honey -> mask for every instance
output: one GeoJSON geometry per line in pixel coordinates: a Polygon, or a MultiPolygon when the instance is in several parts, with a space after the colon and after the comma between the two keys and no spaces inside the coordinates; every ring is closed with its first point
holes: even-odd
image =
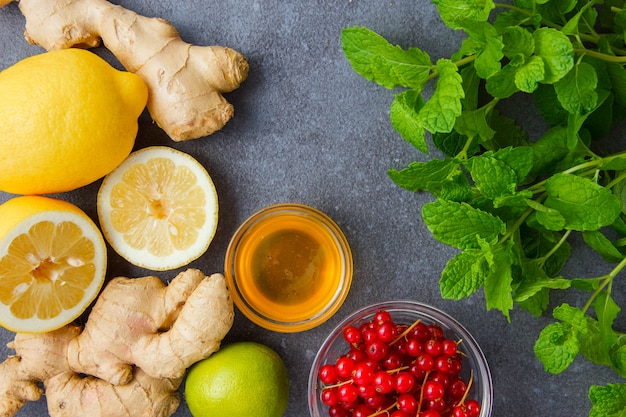
{"type": "Polygon", "coordinates": [[[292,204],[272,206],[253,215],[236,233],[228,250],[225,272],[234,292],[234,302],[251,320],[267,328],[282,331],[299,331],[318,325],[332,315],[344,300],[351,282],[352,262],[350,251],[345,238],[335,223],[321,212],[306,206],[292,204]]]}

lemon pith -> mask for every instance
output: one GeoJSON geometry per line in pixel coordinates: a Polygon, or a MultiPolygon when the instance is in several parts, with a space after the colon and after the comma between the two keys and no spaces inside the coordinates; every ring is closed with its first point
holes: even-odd
{"type": "Polygon", "coordinates": [[[36,333],[54,330],[74,320],[84,311],[97,295],[104,282],[106,270],[106,248],[102,236],[94,223],[77,207],[70,203],[48,197],[32,196],[14,197],[0,206],[0,217],[2,221],[0,227],[0,324],[11,331],[36,333]]]}
{"type": "Polygon", "coordinates": [[[137,75],[116,69],[92,52],[76,49],[70,49],[43,53],[26,58],[0,72],[0,164],[2,171],[0,178],[0,190],[15,194],[46,194],[69,191],[91,183],[113,170],[132,150],[138,130],[138,118],[147,104],[147,86],[137,75]]]}
{"type": "Polygon", "coordinates": [[[153,270],[167,270],[188,264],[206,251],[216,231],[218,206],[216,189],[209,175],[199,162],[186,153],[165,146],[152,146],[132,153],[115,171],[105,177],[98,194],[98,214],[104,236],[116,252],[133,264],[153,270]]]}

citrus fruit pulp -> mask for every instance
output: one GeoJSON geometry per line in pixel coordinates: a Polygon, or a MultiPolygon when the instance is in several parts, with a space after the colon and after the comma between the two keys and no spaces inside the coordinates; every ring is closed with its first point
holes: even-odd
{"type": "Polygon", "coordinates": [[[276,352],[267,346],[254,342],[236,342],[225,346],[208,358],[197,363],[188,372],[185,384],[185,398],[193,417],[281,417],[287,408],[290,382],[284,362],[276,352]]]}
{"type": "Polygon", "coordinates": [[[105,237],[116,252],[134,265],[157,271],[169,270],[186,265],[201,256],[207,249],[217,229],[218,206],[217,193],[209,174],[199,162],[188,154],[165,146],[152,146],[134,152],[119,166],[104,179],[97,197],[98,216],[105,237]]]}
{"type": "Polygon", "coordinates": [[[106,248],[104,240],[98,228],[84,212],[69,202],[42,196],[21,196],[9,200],[0,206],[0,294],[0,325],[15,332],[38,333],[53,330],[71,322],[85,310],[97,295],[103,285],[106,272],[106,248]]]}
{"type": "Polygon", "coordinates": [[[0,164],[2,171],[0,178],[0,190],[15,194],[49,194],[72,190],[91,183],[107,174],[126,158],[132,150],[138,130],[138,118],[146,106],[148,94],[147,87],[141,78],[134,74],[116,69],[94,53],[77,48],[43,53],[26,58],[0,72],[0,164]]]}

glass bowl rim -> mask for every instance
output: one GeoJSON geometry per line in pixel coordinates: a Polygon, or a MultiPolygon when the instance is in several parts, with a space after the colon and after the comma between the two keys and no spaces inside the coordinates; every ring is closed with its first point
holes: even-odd
{"type": "Polygon", "coordinates": [[[305,204],[288,202],[271,204],[254,212],[241,223],[232,236],[226,250],[224,274],[231,291],[234,303],[245,316],[254,323],[268,330],[286,333],[293,333],[308,330],[320,325],[325,322],[337,312],[345,300],[352,284],[353,274],[353,258],[350,246],[342,230],[332,218],[320,210],[305,204]],[[241,294],[238,285],[238,279],[234,272],[233,264],[238,246],[247,231],[261,220],[270,217],[286,213],[294,213],[298,215],[307,216],[313,219],[331,235],[336,242],[336,247],[341,256],[343,263],[343,273],[341,277],[333,299],[322,309],[318,311],[312,317],[298,321],[278,321],[260,314],[254,306],[247,302],[241,294]]]}
{"type": "Polygon", "coordinates": [[[428,317],[431,321],[443,323],[462,338],[463,344],[468,346],[468,350],[476,363],[477,371],[480,376],[480,382],[483,392],[481,403],[481,412],[479,417],[488,417],[492,415],[493,399],[493,382],[489,366],[484,353],[471,333],[456,319],[441,309],[425,303],[408,299],[400,299],[388,301],[378,302],[361,307],[349,314],[337,324],[333,328],[323,341],[315,356],[310,369],[308,381],[308,404],[309,412],[312,417],[326,417],[317,413],[317,405],[319,401],[318,388],[318,377],[317,373],[323,359],[333,342],[341,340],[343,329],[348,325],[367,320],[369,316],[382,309],[390,311],[406,311],[428,317]]]}

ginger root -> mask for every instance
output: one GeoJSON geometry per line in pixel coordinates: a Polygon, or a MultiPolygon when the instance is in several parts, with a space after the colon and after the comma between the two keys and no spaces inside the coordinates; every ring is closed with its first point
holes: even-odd
{"type": "Polygon", "coordinates": [[[221,94],[235,90],[247,78],[249,66],[244,56],[230,48],[218,46],[194,46],[183,41],[172,24],[163,19],[146,17],[104,0],[0,0],[0,7],[13,1],[18,1],[20,10],[26,19],[25,37],[30,43],[38,45],[49,51],[74,47],[90,48],[104,44],[127,70],[140,76],[146,83],[149,89],[148,109],[154,121],[175,141],[193,139],[209,135],[222,128],[234,115],[233,107],[221,94]]]}
{"type": "Polygon", "coordinates": [[[231,328],[234,315],[232,301],[223,276],[217,273],[207,277],[198,270],[191,269],[181,273],[167,286],[157,277],[130,278],[118,277],[109,282],[99,297],[83,329],[75,325],[69,325],[53,332],[41,334],[18,334],[9,346],[17,352],[0,365],[0,417],[11,417],[28,401],[36,401],[43,395],[38,383],[43,382],[50,417],[94,417],[123,416],[170,417],[179,405],[177,390],[188,367],[218,350],[222,339],[231,328]]]}

